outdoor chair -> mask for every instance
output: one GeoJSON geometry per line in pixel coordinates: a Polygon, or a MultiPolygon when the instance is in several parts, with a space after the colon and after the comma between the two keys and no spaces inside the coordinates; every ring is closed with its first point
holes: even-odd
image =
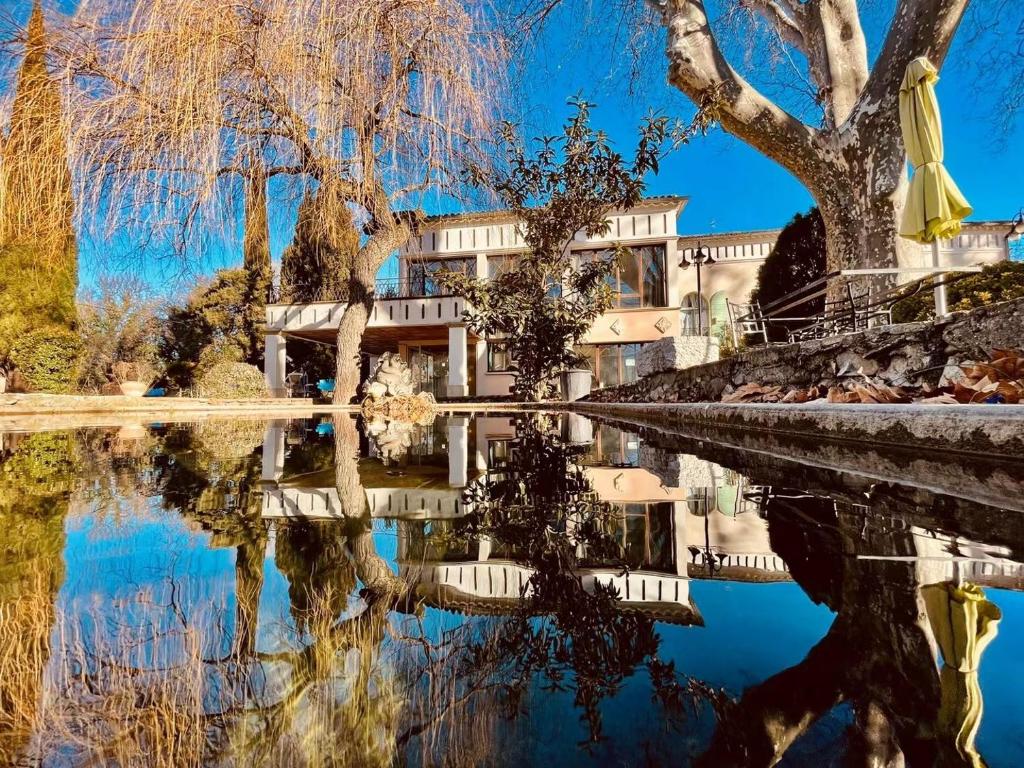
{"type": "Polygon", "coordinates": [[[727,300],[726,304],[728,316],[734,347],[738,349],[740,338],[745,339],[760,336],[762,344],[767,345],[768,341],[766,322],[759,304],[755,302],[748,304],[737,304],[727,300]]]}

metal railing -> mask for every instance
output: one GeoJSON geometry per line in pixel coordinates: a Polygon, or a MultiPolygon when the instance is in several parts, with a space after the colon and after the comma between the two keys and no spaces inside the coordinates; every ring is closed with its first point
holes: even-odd
{"type": "Polygon", "coordinates": [[[380,300],[386,300],[412,298],[444,297],[455,295],[451,291],[443,289],[435,281],[428,278],[422,279],[380,278],[375,281],[375,299],[380,300]]]}
{"type": "Polygon", "coordinates": [[[982,270],[982,266],[965,267],[856,269],[834,271],[763,306],[756,304],[743,305],[729,304],[730,324],[734,342],[759,335],[767,344],[773,327],[783,327],[790,342],[852,333],[873,327],[892,323],[892,311],[895,306],[926,289],[934,290],[936,315],[940,317],[948,313],[946,303],[946,286],[982,270]],[[879,291],[872,289],[871,282],[890,276],[925,273],[916,280],[879,291]],[[799,314],[799,309],[823,299],[822,309],[813,315],[799,314]],[[870,281],[866,287],[857,286],[863,280],[870,281]],[[841,283],[839,290],[835,290],[837,281],[841,283]],[[828,298],[839,293],[841,298],[828,298]]]}

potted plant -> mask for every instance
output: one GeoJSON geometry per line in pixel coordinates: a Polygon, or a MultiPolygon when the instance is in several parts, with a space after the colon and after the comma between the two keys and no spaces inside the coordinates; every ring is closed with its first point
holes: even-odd
{"type": "Polygon", "coordinates": [[[147,361],[141,360],[134,361],[119,361],[114,363],[111,370],[112,376],[119,388],[121,395],[135,397],[143,397],[148,390],[151,383],[156,377],[155,367],[147,361]]]}

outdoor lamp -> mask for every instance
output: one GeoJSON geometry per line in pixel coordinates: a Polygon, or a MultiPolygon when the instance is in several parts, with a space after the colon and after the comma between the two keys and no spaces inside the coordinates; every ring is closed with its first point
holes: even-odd
{"type": "Polygon", "coordinates": [[[683,269],[686,269],[693,265],[698,267],[715,264],[716,261],[708,248],[704,246],[698,241],[697,247],[694,250],[692,261],[686,258],[685,250],[678,265],[683,269]]]}
{"type": "Polygon", "coordinates": [[[697,312],[697,324],[698,336],[702,336],[704,332],[703,323],[703,299],[701,275],[701,268],[717,263],[710,250],[699,241],[693,252],[691,260],[686,258],[685,250],[679,264],[680,268],[687,269],[692,265],[696,267],[698,307],[697,312]]]}
{"type": "Polygon", "coordinates": [[[1008,237],[1024,235],[1024,207],[1018,213],[1012,224],[1010,232],[1008,233],[1008,237]]]}

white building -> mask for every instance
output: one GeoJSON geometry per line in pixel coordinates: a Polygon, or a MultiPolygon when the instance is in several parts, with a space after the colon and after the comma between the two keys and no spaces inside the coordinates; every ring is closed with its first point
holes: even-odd
{"type": "MultiPolygon", "coordinates": [[[[704,327],[725,328],[728,301],[745,304],[756,284],[758,269],[769,254],[781,230],[678,235],[678,223],[689,198],[678,196],[651,197],[630,211],[612,214],[609,235],[590,239],[581,232],[569,246],[574,258],[588,258],[617,242],[628,246],[636,257],[621,265],[615,277],[616,306],[596,321],[585,340],[596,388],[634,381],[639,346],[664,337],[697,334],[696,307],[704,304],[704,327]],[[680,269],[680,257],[691,254],[699,242],[710,250],[717,263],[702,270],[702,301],[698,301],[696,269],[680,269]]],[[[379,282],[377,300],[363,339],[363,351],[371,358],[387,351],[399,353],[412,366],[420,387],[443,397],[507,395],[510,389],[509,359],[501,345],[473,334],[462,321],[463,298],[442,294],[431,275],[443,267],[487,278],[511,266],[525,247],[514,217],[504,211],[434,216],[399,254],[399,279],[379,282]]],[[[273,394],[285,395],[287,338],[333,343],[345,303],[320,302],[268,305],[266,373],[273,394]]],[[[1008,258],[1009,222],[967,223],[958,238],[921,248],[919,257],[901,268],[954,267],[992,263],[1008,258]]]]}

